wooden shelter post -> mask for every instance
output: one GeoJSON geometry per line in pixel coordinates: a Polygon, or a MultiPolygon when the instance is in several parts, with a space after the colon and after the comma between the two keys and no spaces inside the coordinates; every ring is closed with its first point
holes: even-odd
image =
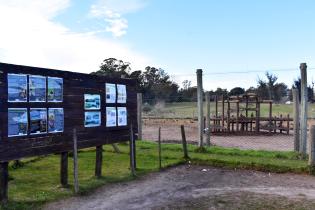
{"type": "Polygon", "coordinates": [[[224,99],[224,95],[222,95],[222,132],[224,132],[225,120],[225,106],[224,99]]]}
{"type": "Polygon", "coordinates": [[[231,129],[230,128],[230,112],[231,114],[230,106],[230,102],[228,97],[227,104],[227,129],[229,133],[231,129]]]}

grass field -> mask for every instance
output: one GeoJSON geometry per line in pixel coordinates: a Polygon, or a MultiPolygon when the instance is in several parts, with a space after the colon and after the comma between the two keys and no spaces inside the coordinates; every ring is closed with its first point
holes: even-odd
{"type": "MultiPolygon", "coordinates": [[[[159,117],[166,118],[197,118],[197,102],[181,102],[179,103],[168,103],[161,105],[156,106],[152,108],[152,111],[143,114],[145,116],[159,117]]],[[[293,105],[281,104],[273,104],[273,111],[272,109],[273,116],[279,116],[282,114],[285,118],[289,113],[292,118],[293,114],[293,105]]],[[[261,104],[261,117],[269,117],[269,104],[261,104]]],[[[310,118],[315,118],[315,104],[309,104],[308,109],[308,113],[310,118]]],[[[211,113],[214,114],[215,112],[215,103],[211,103],[210,106],[211,113]]],[[[221,115],[222,109],[222,103],[218,103],[218,109],[219,115],[221,115]]],[[[235,104],[231,104],[231,108],[235,110],[235,104]]],[[[240,108],[245,107],[245,104],[240,104],[240,108]]],[[[236,113],[232,111],[231,115],[236,115],[236,113]]],[[[204,114],[206,110],[205,103],[204,106],[204,114]]],[[[239,113],[245,115],[245,111],[239,113]]],[[[225,105],[225,115],[226,111],[227,105],[225,105]]]]}
{"type": "MultiPolygon", "coordinates": [[[[68,189],[61,188],[59,182],[59,173],[60,155],[50,155],[45,157],[22,160],[24,166],[16,169],[10,167],[9,172],[11,179],[9,183],[9,201],[7,205],[0,207],[0,209],[39,209],[44,203],[71,196],[73,196],[73,188],[72,184],[68,189]]],[[[294,152],[274,152],[230,149],[215,147],[207,148],[198,153],[196,146],[192,145],[188,145],[190,160],[190,164],[199,164],[216,166],[221,167],[249,169],[274,172],[283,172],[308,173],[307,161],[299,159],[299,155],[294,152]]],[[[128,144],[119,144],[122,154],[114,153],[112,147],[108,146],[104,146],[103,177],[99,179],[94,178],[95,153],[94,149],[81,150],[79,154],[79,174],[80,194],[85,194],[100,186],[109,183],[129,181],[136,178],[130,175],[129,164],[128,144]]],[[[137,175],[141,176],[147,173],[158,170],[157,144],[153,142],[139,141],[137,144],[137,175]]],[[[181,146],[177,144],[164,144],[162,147],[162,166],[167,167],[185,162],[181,146]]],[[[73,183],[72,164],[72,158],[69,156],[69,184],[73,183]]]]}

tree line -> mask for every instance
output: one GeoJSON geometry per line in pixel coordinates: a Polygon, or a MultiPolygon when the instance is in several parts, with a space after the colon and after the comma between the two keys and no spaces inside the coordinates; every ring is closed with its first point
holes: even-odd
{"type": "MultiPolygon", "coordinates": [[[[145,102],[152,104],[156,103],[157,101],[174,102],[192,102],[197,101],[197,87],[192,86],[191,81],[185,79],[182,83],[181,86],[171,79],[170,75],[163,69],[150,66],[147,66],[143,71],[141,70],[132,71],[130,67],[130,63],[114,58],[108,58],[102,62],[98,71],[91,73],[93,74],[116,78],[129,78],[137,80],[137,91],[143,93],[143,97],[145,102]]],[[[230,90],[219,88],[210,91],[210,95],[224,96],[226,98],[230,96],[236,96],[248,93],[255,93],[262,99],[272,100],[278,103],[284,102],[292,99],[292,95],[291,88],[297,88],[300,93],[301,87],[301,79],[299,78],[295,79],[291,87],[289,87],[285,84],[278,81],[278,77],[272,73],[266,72],[265,78],[259,78],[257,81],[257,86],[246,89],[239,87],[235,87],[230,90]]],[[[313,86],[308,86],[308,98],[312,103],[314,100],[313,94],[314,96],[313,86]]]]}

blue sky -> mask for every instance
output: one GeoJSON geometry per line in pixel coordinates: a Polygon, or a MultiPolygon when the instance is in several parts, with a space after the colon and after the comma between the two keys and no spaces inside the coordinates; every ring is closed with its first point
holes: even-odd
{"type": "Polygon", "coordinates": [[[219,86],[227,89],[237,86],[245,87],[254,86],[258,77],[263,77],[263,72],[268,70],[276,74],[281,82],[291,85],[293,80],[299,73],[298,67],[301,62],[307,62],[309,67],[309,82],[312,82],[315,64],[315,1],[307,0],[237,0],[170,0],[48,0],[44,1],[38,0],[14,0],[10,1],[0,0],[0,22],[6,32],[0,35],[0,61],[29,65],[63,69],[88,73],[98,68],[102,60],[108,57],[115,57],[132,63],[133,70],[142,69],[147,65],[164,68],[178,82],[188,79],[195,83],[195,69],[200,68],[204,69],[205,76],[204,81],[206,89],[214,89],[219,86]],[[214,72],[223,72],[262,71],[258,73],[213,75],[214,72]]]}

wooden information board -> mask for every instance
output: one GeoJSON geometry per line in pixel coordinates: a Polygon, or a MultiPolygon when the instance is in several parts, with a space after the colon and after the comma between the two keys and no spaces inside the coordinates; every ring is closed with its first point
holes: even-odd
{"type": "Polygon", "coordinates": [[[93,75],[57,70],[0,63],[0,161],[4,162],[21,158],[69,151],[73,149],[72,134],[73,129],[76,128],[78,137],[78,148],[83,148],[125,141],[129,141],[130,137],[130,126],[131,122],[135,134],[137,130],[137,94],[135,90],[136,81],[128,79],[116,79],[93,75]]]}

